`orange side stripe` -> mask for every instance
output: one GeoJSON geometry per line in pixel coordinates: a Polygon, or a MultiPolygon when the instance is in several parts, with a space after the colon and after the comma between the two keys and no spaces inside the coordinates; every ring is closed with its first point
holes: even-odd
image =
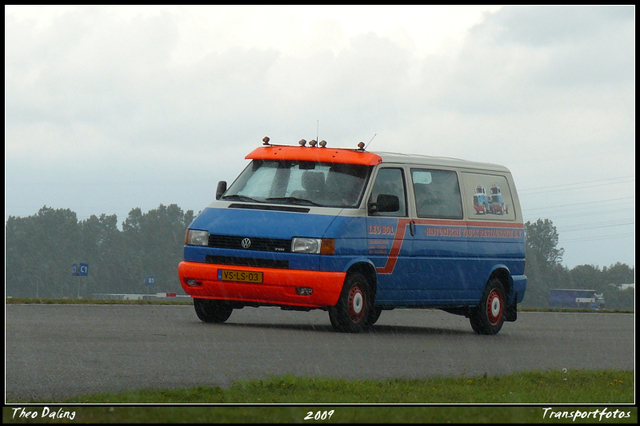
{"type": "Polygon", "coordinates": [[[383,274],[388,274],[392,273],[395,267],[400,250],[403,243],[407,225],[410,223],[410,219],[399,219],[398,222],[396,234],[386,263],[385,267],[381,268],[376,268],[377,272],[383,274]]]}

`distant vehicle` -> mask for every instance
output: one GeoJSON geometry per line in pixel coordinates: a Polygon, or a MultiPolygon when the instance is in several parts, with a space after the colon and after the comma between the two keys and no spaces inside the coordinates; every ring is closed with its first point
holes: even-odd
{"type": "Polygon", "coordinates": [[[486,190],[484,186],[480,184],[477,184],[473,200],[474,209],[477,214],[487,214],[489,210],[489,199],[487,195],[486,190]]]}
{"type": "Polygon", "coordinates": [[[549,306],[552,308],[579,309],[592,309],[596,310],[605,308],[605,302],[603,294],[597,294],[595,290],[591,289],[553,289],[549,291],[549,306]]]}

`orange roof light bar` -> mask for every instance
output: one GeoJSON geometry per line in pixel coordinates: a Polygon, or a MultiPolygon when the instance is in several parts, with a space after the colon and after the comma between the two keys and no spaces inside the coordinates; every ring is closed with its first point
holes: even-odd
{"type": "Polygon", "coordinates": [[[346,149],[336,149],[298,146],[265,146],[256,149],[246,156],[245,159],[274,160],[283,160],[308,161],[329,163],[352,164],[356,164],[374,166],[382,162],[382,158],[378,155],[373,153],[346,149]]]}

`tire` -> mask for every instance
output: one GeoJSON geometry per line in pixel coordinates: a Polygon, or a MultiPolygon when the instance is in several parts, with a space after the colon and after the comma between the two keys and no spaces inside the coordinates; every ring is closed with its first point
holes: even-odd
{"type": "Polygon", "coordinates": [[[496,335],[501,329],[505,320],[506,296],[503,285],[499,280],[494,278],[489,281],[486,287],[479,305],[471,309],[470,322],[473,329],[476,333],[484,335],[496,335]]]}
{"type": "Polygon", "coordinates": [[[208,323],[224,323],[230,316],[233,310],[233,308],[228,304],[222,301],[209,299],[194,298],[194,306],[196,314],[201,321],[208,323]]]}
{"type": "Polygon", "coordinates": [[[383,309],[374,307],[374,308],[370,310],[368,320],[368,326],[372,326],[376,323],[379,318],[382,311],[382,310],[383,309]]]}
{"type": "Polygon", "coordinates": [[[372,316],[373,304],[370,287],[365,276],[357,272],[348,275],[337,304],[328,309],[331,323],[335,330],[343,332],[360,332],[364,330],[368,327],[370,318],[372,316]]]}

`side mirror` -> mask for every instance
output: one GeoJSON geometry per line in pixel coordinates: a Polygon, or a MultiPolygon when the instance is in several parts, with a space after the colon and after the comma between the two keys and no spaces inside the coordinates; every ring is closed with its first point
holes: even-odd
{"type": "Polygon", "coordinates": [[[216,200],[219,200],[224,193],[226,192],[227,188],[227,182],[225,181],[219,181],[217,185],[216,196],[216,200]]]}
{"type": "Polygon", "coordinates": [[[375,203],[369,203],[369,213],[395,212],[400,210],[399,198],[395,195],[383,194],[379,194],[375,203]]]}

